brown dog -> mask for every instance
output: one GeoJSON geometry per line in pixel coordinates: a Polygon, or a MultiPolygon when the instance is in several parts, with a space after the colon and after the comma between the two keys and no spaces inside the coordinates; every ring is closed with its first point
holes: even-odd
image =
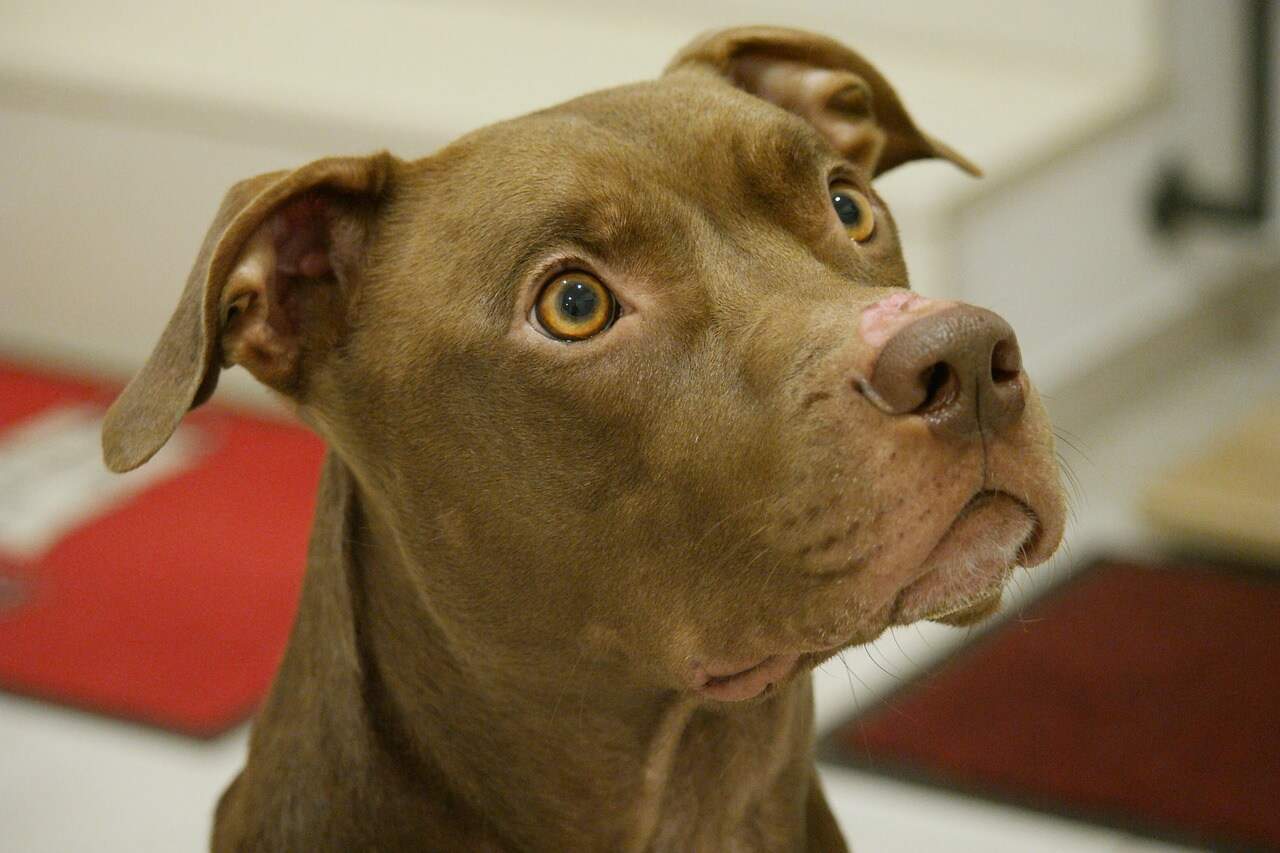
{"type": "Polygon", "coordinates": [[[968,621],[993,610],[1011,567],[1043,562],[1060,541],[1063,507],[1049,429],[1007,326],[991,312],[911,295],[893,221],[869,183],[877,174],[914,158],[943,157],[973,172],[966,160],[917,129],[884,78],[856,54],[826,37],[755,27],[703,36],[678,55],[660,80],[605,91],[470,134],[433,156],[409,164],[386,154],[330,159],[236,184],[213,222],[179,305],[151,359],[110,410],[104,433],[105,459],[115,471],[137,467],[164,443],[186,410],[209,397],[221,367],[239,363],[286,398],[330,445],[297,623],[272,693],[255,724],[247,765],[219,804],[212,845],[219,850],[844,850],[813,770],[809,668],[839,651],[916,618],[968,621]]]}

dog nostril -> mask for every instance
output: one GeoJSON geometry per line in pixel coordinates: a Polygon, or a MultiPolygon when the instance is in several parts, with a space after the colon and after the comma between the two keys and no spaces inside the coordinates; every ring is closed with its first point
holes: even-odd
{"type": "Polygon", "coordinates": [[[923,370],[919,378],[920,384],[924,389],[924,399],[912,412],[922,414],[944,408],[953,402],[959,390],[959,379],[953,367],[946,362],[938,362],[923,370]]]}
{"type": "Polygon", "coordinates": [[[994,346],[991,357],[991,378],[994,383],[1001,384],[1017,380],[1021,372],[1021,361],[1019,349],[1015,341],[1007,338],[999,341],[994,346]]]}
{"type": "Polygon", "coordinates": [[[858,387],[873,404],[889,414],[921,416],[935,433],[966,440],[978,437],[984,430],[994,433],[1017,421],[1023,409],[1024,380],[1022,376],[1021,356],[1016,336],[1006,322],[992,312],[960,304],[913,319],[883,342],[867,379],[858,387]]]}

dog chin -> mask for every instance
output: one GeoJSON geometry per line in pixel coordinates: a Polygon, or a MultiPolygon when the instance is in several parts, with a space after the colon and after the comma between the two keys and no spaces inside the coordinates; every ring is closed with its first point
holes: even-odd
{"type": "Polygon", "coordinates": [[[958,515],[926,560],[925,573],[900,593],[892,610],[891,623],[901,625],[925,619],[953,625],[969,625],[998,611],[1004,585],[1036,531],[1037,521],[1022,503],[1003,493],[985,492],[976,496],[958,515]]]}
{"type": "Polygon", "coordinates": [[[1003,589],[996,591],[988,597],[975,603],[944,613],[931,615],[927,618],[931,621],[955,627],[963,627],[975,624],[982,621],[998,612],[1002,603],[1003,589]]]}

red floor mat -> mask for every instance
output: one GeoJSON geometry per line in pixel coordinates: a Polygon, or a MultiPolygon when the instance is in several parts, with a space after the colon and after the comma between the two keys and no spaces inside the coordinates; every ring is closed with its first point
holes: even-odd
{"type": "Polygon", "coordinates": [[[169,448],[137,472],[122,476],[105,473],[95,445],[100,416],[119,388],[0,363],[0,686],[10,690],[200,736],[211,736],[246,718],[264,696],[282,652],[297,601],[323,444],[302,428],[207,406],[190,414],[169,448]]]}
{"type": "Polygon", "coordinates": [[[1280,577],[1188,566],[1150,566],[1104,561],[1031,607],[1020,620],[1011,621],[827,737],[820,750],[827,759],[1140,832],[1228,849],[1280,848],[1280,577]]]}

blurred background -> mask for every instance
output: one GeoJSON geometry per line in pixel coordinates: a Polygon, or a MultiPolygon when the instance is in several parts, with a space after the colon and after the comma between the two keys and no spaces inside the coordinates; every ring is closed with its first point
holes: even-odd
{"type": "MultiPolygon", "coordinates": [[[[641,5],[573,0],[322,0],[108,3],[0,0],[0,468],[0,677],[14,692],[0,698],[0,850],[203,850],[214,800],[243,761],[246,727],[238,723],[187,736],[136,722],[135,698],[113,706],[98,638],[56,652],[70,669],[90,667],[106,693],[77,695],[75,680],[51,681],[36,670],[63,634],[19,624],[40,603],[42,566],[85,566],[124,533],[76,539],[78,530],[131,511],[179,524],[183,494],[165,491],[223,434],[285,442],[281,411],[239,370],[224,376],[212,410],[154,471],[112,480],[97,468],[96,419],[111,390],[142,363],[172,310],[202,236],[227,186],[241,178],[329,155],[386,148],[403,157],[424,156],[467,130],[600,88],[655,76],[675,51],[704,28],[769,22],[821,31],[863,52],[892,82],[919,123],[981,164],[987,177],[976,182],[941,163],[908,164],[877,184],[898,220],[915,290],[990,306],[1011,321],[1058,431],[1075,511],[1066,547],[1051,565],[1020,576],[1010,614],[1098,559],[1280,567],[1280,225],[1274,212],[1280,154],[1274,102],[1280,87],[1280,16],[1249,0],[924,0],[767,3],[762,0],[649,0],[641,5]],[[64,708],[59,699],[109,716],[64,708]]],[[[1023,808],[853,763],[823,765],[829,799],[857,850],[1156,850],[1232,837],[1280,845],[1262,820],[1199,824],[1109,813],[1093,824],[1070,818],[1082,808],[1023,808]]],[[[982,633],[931,625],[901,631],[818,671],[816,684],[820,733],[878,706],[982,633]]],[[[278,499],[308,505],[318,449],[300,439],[301,488],[278,499]]],[[[178,637],[207,632],[199,602],[178,637]]],[[[206,657],[234,640],[207,636],[196,644],[206,657]]],[[[1268,792],[1280,802],[1280,756],[1268,792]]],[[[287,600],[297,586],[293,578],[270,594],[287,600]]],[[[205,548],[215,564],[226,539],[205,548]]],[[[1257,749],[1279,756],[1273,735],[1257,749]]],[[[301,539],[285,551],[300,560],[301,539]]]]}

